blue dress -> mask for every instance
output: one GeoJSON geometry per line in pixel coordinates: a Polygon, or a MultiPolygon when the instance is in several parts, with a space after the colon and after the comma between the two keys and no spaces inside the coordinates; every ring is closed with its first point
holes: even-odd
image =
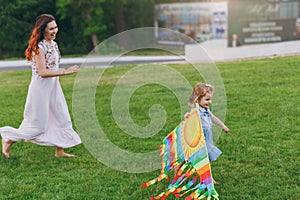
{"type": "Polygon", "coordinates": [[[212,130],[212,126],[213,124],[211,118],[211,113],[209,108],[206,109],[199,106],[200,116],[203,130],[206,142],[208,153],[209,158],[210,162],[215,161],[222,153],[222,151],[214,145],[212,130]]]}

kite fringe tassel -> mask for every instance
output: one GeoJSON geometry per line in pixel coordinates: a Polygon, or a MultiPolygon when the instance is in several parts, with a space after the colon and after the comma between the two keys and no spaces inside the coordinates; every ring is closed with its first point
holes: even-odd
{"type": "MultiPolygon", "coordinates": [[[[207,185],[203,183],[204,182],[200,180],[200,176],[198,176],[197,171],[189,164],[191,163],[184,163],[182,166],[175,175],[173,179],[165,191],[156,196],[151,198],[151,200],[157,200],[161,199],[162,200],[166,199],[169,195],[173,195],[177,198],[180,198],[188,194],[190,194],[184,199],[187,200],[200,200],[204,199],[213,200],[219,200],[218,195],[214,188],[212,190],[208,190],[208,189],[207,185]]],[[[159,182],[164,179],[168,178],[169,176],[165,174],[160,174],[157,178],[153,180],[143,184],[144,188],[159,182]]]]}

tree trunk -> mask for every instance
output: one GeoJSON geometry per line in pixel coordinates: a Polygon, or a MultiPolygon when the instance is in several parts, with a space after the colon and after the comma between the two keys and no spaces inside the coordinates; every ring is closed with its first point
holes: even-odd
{"type": "Polygon", "coordinates": [[[94,52],[97,54],[99,54],[98,42],[98,38],[96,34],[94,32],[91,36],[92,43],[94,48],[94,52]]]}
{"type": "MultiPolygon", "coordinates": [[[[91,36],[92,43],[94,48],[94,53],[99,54],[98,42],[98,38],[96,34],[97,33],[92,33],[91,36]]],[[[92,20],[91,11],[90,12],[90,7],[86,7],[85,12],[86,17],[88,21],[92,20]]]]}
{"type": "MultiPolygon", "coordinates": [[[[119,33],[127,30],[128,28],[125,17],[124,10],[124,4],[118,0],[116,3],[115,21],[115,22],[117,33],[119,33]]],[[[127,37],[126,33],[122,38],[118,37],[117,39],[118,45],[124,49],[126,49],[130,48],[130,38],[125,38],[123,37],[127,37]]]]}
{"type": "Polygon", "coordinates": [[[117,33],[123,32],[123,31],[127,30],[127,25],[125,20],[124,11],[124,6],[122,2],[118,1],[117,0],[116,6],[115,21],[116,25],[117,33]]]}
{"type": "Polygon", "coordinates": [[[0,59],[4,58],[3,57],[2,52],[2,48],[0,46],[0,59]]]}

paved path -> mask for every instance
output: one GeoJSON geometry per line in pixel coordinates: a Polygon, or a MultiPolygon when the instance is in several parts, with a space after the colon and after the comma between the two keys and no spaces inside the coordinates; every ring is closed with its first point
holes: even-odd
{"type": "Polygon", "coordinates": [[[227,47],[227,40],[212,40],[201,43],[200,45],[187,45],[185,49],[186,56],[201,60],[202,59],[206,59],[207,57],[199,55],[200,50],[199,47],[205,50],[209,58],[213,61],[225,61],[245,59],[255,58],[272,57],[276,56],[299,55],[300,53],[300,40],[276,43],[271,43],[252,45],[246,45],[234,48],[230,47],[231,48],[227,47]]]}
{"type": "MultiPolygon", "coordinates": [[[[60,67],[67,67],[75,64],[80,65],[84,64],[84,65],[88,64],[93,65],[99,67],[116,66],[120,65],[141,64],[147,63],[178,62],[186,62],[185,58],[195,58],[198,60],[202,60],[201,55],[199,55],[199,49],[200,47],[202,52],[205,51],[207,55],[204,56],[204,59],[210,58],[210,60],[216,62],[221,61],[236,60],[252,58],[271,57],[277,56],[296,55],[300,54],[300,41],[293,41],[277,43],[273,43],[253,45],[247,45],[235,48],[228,48],[225,40],[212,40],[201,43],[200,45],[186,45],[185,50],[185,56],[124,56],[118,57],[106,56],[100,57],[78,58],[65,58],[61,59],[60,67]]],[[[0,61],[0,70],[31,69],[30,63],[25,60],[11,61],[0,61]]]]}
{"type": "MultiPolygon", "coordinates": [[[[80,66],[81,65],[95,65],[98,67],[116,66],[121,65],[139,64],[148,63],[174,62],[183,61],[184,61],[184,57],[178,56],[128,56],[116,57],[108,56],[104,56],[103,57],[99,57],[77,58],[62,58],[60,63],[60,67],[65,67],[70,66],[75,64],[80,66]]],[[[24,59],[25,60],[9,61],[0,61],[0,70],[8,70],[27,69],[31,69],[31,66],[29,62],[24,59]]]]}

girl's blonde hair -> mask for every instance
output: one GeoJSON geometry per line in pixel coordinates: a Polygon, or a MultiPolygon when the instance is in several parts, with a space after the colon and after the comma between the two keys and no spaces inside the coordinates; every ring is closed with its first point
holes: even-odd
{"type": "Polygon", "coordinates": [[[200,99],[204,97],[207,93],[211,93],[212,94],[214,90],[214,87],[212,85],[208,84],[200,83],[198,83],[194,86],[193,91],[189,99],[188,105],[191,109],[192,108],[194,107],[196,102],[200,99]]]}

